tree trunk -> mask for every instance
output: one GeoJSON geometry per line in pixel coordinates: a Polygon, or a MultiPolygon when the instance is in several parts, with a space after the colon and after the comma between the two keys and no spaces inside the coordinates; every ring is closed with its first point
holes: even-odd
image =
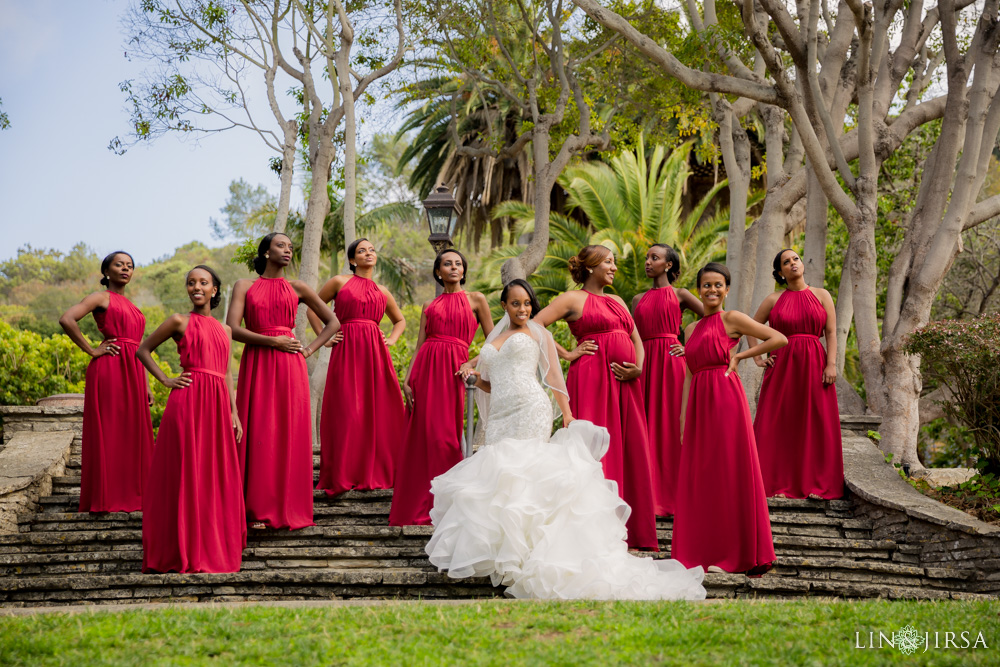
{"type": "Polygon", "coordinates": [[[825,275],[826,257],[828,200],[814,172],[807,162],[806,169],[808,169],[807,184],[807,197],[805,243],[802,257],[805,267],[804,277],[806,284],[816,287],[825,287],[825,275]]]}
{"type": "Polygon", "coordinates": [[[845,366],[847,342],[854,314],[853,293],[853,282],[851,273],[852,253],[851,246],[849,242],[842,270],[835,307],[837,343],[837,375],[843,375],[845,366]]]}
{"type": "MultiPolygon", "coordinates": [[[[334,146],[329,138],[321,136],[318,142],[315,159],[312,166],[310,195],[308,200],[301,252],[301,261],[299,279],[314,289],[318,288],[321,243],[325,220],[330,211],[330,202],[327,186],[334,157],[334,146]]],[[[318,127],[313,131],[322,132],[318,127]]]]}
{"type": "Polygon", "coordinates": [[[535,182],[532,194],[534,210],[534,230],[527,246],[517,257],[506,260],[501,269],[501,280],[504,285],[516,278],[525,279],[535,271],[544,259],[549,240],[549,218],[551,210],[551,193],[557,173],[553,176],[548,154],[549,148],[549,136],[547,130],[536,127],[532,137],[533,167],[535,182]]]}
{"type": "Polygon", "coordinates": [[[340,86],[345,127],[344,156],[344,184],[343,223],[345,255],[343,272],[348,272],[347,247],[356,240],[356,211],[357,197],[356,174],[356,129],[355,106],[349,63],[350,46],[345,44],[338,52],[337,73],[340,86]]]}
{"type": "Polygon", "coordinates": [[[724,165],[726,169],[729,185],[729,224],[726,261],[733,277],[728,299],[728,309],[738,309],[741,301],[743,251],[746,234],[746,217],[747,203],[750,180],[750,150],[749,141],[745,132],[729,105],[716,102],[716,117],[720,126],[720,141],[724,165]]]}
{"type": "Polygon", "coordinates": [[[296,155],[297,123],[293,121],[287,121],[283,128],[284,132],[283,149],[280,179],[280,190],[278,207],[275,220],[274,231],[284,233],[290,208],[290,198],[293,185],[294,165],[296,155]]]}
{"type": "Polygon", "coordinates": [[[919,413],[919,400],[922,386],[919,371],[918,358],[905,354],[901,349],[891,348],[884,351],[884,392],[881,398],[883,406],[880,412],[883,420],[879,430],[881,435],[880,448],[887,453],[893,453],[893,463],[909,463],[912,469],[922,468],[917,453],[917,443],[920,424],[919,413]]]}

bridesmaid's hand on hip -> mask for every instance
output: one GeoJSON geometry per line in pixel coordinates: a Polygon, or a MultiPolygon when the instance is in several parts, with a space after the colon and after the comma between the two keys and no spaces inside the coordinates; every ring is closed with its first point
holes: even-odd
{"type": "Polygon", "coordinates": [[[280,351],[288,353],[299,353],[303,347],[301,342],[294,338],[289,336],[278,336],[273,339],[275,341],[273,346],[280,351]]]}
{"type": "Polygon", "coordinates": [[[192,385],[191,373],[187,372],[183,372],[177,377],[171,378],[167,378],[163,381],[163,385],[171,389],[182,389],[192,385]]]}
{"type": "Polygon", "coordinates": [[[332,347],[342,341],[344,336],[342,329],[337,331],[334,335],[325,345],[327,347],[332,347]]]}
{"type": "Polygon", "coordinates": [[[94,359],[105,355],[116,356],[120,355],[120,348],[116,343],[116,339],[105,339],[107,340],[102,340],[100,344],[91,354],[94,359]]]}

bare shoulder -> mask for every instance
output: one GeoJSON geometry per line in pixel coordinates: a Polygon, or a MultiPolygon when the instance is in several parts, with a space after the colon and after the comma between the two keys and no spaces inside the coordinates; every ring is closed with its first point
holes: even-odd
{"type": "Polygon", "coordinates": [[[687,326],[684,331],[685,337],[685,341],[689,340],[697,325],[700,320],[696,320],[687,326]]]}
{"type": "Polygon", "coordinates": [[[772,308],[774,305],[784,292],[784,290],[780,291],[776,291],[767,296],[764,300],[762,304],[772,308]]]}
{"type": "Polygon", "coordinates": [[[234,293],[245,293],[250,287],[253,284],[254,280],[246,278],[242,278],[237,280],[233,285],[234,293]]]}
{"type": "Polygon", "coordinates": [[[832,304],[833,302],[832,296],[829,291],[824,288],[810,287],[809,289],[819,298],[822,303],[827,303],[832,304]]]}
{"type": "Polygon", "coordinates": [[[649,291],[645,291],[636,294],[632,300],[631,308],[633,312],[641,300],[649,291]]]}
{"type": "Polygon", "coordinates": [[[617,302],[621,305],[626,308],[628,307],[623,298],[616,294],[609,294],[608,296],[617,302]]]}
{"type": "Polygon", "coordinates": [[[468,292],[467,294],[470,302],[476,306],[481,306],[483,305],[488,306],[488,302],[486,296],[482,292],[476,291],[474,292],[468,292]]]}
{"type": "Polygon", "coordinates": [[[105,309],[109,307],[110,303],[110,292],[101,290],[103,291],[96,291],[86,296],[81,302],[91,308],[96,308],[105,309]]]}

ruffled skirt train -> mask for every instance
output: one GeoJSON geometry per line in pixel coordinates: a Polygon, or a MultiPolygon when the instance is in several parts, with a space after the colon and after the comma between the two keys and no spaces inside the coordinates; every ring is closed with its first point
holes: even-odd
{"type": "Polygon", "coordinates": [[[686,568],[677,561],[637,557],[627,553],[626,524],[631,508],[619,497],[616,483],[605,479],[600,460],[609,446],[608,431],[580,419],[553,435],[550,442],[507,438],[485,447],[431,482],[435,505],[430,515],[436,530],[426,548],[431,562],[452,577],[490,576],[494,584],[507,586],[506,595],[517,598],[557,599],[704,600],[703,568],[686,568]]]}

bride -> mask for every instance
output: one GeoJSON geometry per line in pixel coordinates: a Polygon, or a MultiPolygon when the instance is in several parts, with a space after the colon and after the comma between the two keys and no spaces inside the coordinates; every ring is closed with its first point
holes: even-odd
{"type": "Polygon", "coordinates": [[[501,303],[506,313],[482,347],[477,370],[462,369],[477,376],[477,402],[485,429],[486,446],[433,481],[434,506],[430,514],[435,530],[426,548],[431,563],[455,578],[489,575],[495,585],[507,586],[506,595],[518,598],[565,599],[705,599],[702,568],[687,569],[677,561],[635,557],[627,553],[625,524],[631,509],[619,498],[615,483],[605,479],[600,462],[609,445],[608,431],[585,421],[573,419],[552,335],[531,320],[540,307],[528,282],[513,279],[502,290],[501,303]],[[554,409],[546,391],[551,391],[567,425],[550,437],[554,409]]]}

